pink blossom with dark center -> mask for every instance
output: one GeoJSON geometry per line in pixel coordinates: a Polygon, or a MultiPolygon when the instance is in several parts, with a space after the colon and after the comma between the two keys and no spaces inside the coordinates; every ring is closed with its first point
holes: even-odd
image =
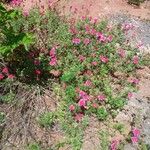
{"type": "Polygon", "coordinates": [[[86,46],[87,45],[90,43],[90,39],[86,38],[86,40],[85,38],[83,42],[86,46]]]}
{"type": "Polygon", "coordinates": [[[139,79],[135,78],[130,81],[130,82],[134,84],[138,84],[139,83],[139,79]]]}
{"type": "Polygon", "coordinates": [[[72,40],[73,44],[77,44],[76,45],[80,44],[81,40],[79,38],[75,38],[72,40]]]}
{"type": "Polygon", "coordinates": [[[104,101],[106,99],[105,95],[102,94],[97,97],[99,101],[104,101]]]}
{"type": "Polygon", "coordinates": [[[7,67],[5,67],[2,69],[2,73],[7,74],[9,73],[9,71],[7,67]]]}
{"type": "Polygon", "coordinates": [[[101,55],[100,58],[100,60],[104,63],[106,63],[110,60],[105,56],[101,55]]]}
{"type": "Polygon", "coordinates": [[[9,74],[8,77],[9,79],[13,79],[15,76],[13,74],[9,74]]]}
{"type": "Polygon", "coordinates": [[[78,103],[79,106],[81,107],[85,107],[86,105],[86,100],[84,99],[80,99],[78,103]]]}
{"type": "Polygon", "coordinates": [[[125,50],[121,49],[119,49],[118,52],[119,56],[123,58],[127,55],[126,54],[125,50]]]}
{"type": "Polygon", "coordinates": [[[40,75],[41,73],[41,71],[37,69],[36,68],[35,73],[36,75],[40,75]]]}
{"type": "Polygon", "coordinates": [[[132,131],[134,137],[139,137],[140,135],[140,130],[136,128],[135,127],[132,131]]]}
{"type": "Polygon", "coordinates": [[[34,65],[40,65],[40,61],[37,59],[38,60],[34,60],[34,65]]]}
{"type": "Polygon", "coordinates": [[[139,63],[139,57],[138,56],[134,56],[133,59],[133,64],[135,64],[135,65],[139,63]]]}
{"type": "Polygon", "coordinates": [[[86,20],[86,16],[82,16],[81,19],[82,21],[86,20]]]}
{"type": "Polygon", "coordinates": [[[97,32],[96,35],[97,39],[98,38],[102,36],[102,33],[101,32],[97,32]]]}
{"type": "Polygon", "coordinates": [[[4,75],[0,73],[0,79],[1,81],[4,77],[4,75]]]}
{"type": "Polygon", "coordinates": [[[107,37],[106,39],[105,35],[102,34],[99,38],[99,41],[102,42],[106,42],[107,41],[107,37]]]}
{"type": "Polygon", "coordinates": [[[133,144],[139,143],[138,142],[138,138],[136,137],[131,137],[131,140],[133,144]]]}
{"type": "Polygon", "coordinates": [[[74,111],[75,110],[75,106],[74,105],[70,105],[69,108],[70,111],[74,111]]]}

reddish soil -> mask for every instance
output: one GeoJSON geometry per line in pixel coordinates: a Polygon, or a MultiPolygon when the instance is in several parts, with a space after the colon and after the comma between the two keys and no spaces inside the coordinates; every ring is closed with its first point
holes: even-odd
{"type": "Polygon", "coordinates": [[[24,0],[22,7],[25,11],[29,10],[35,5],[41,8],[40,10],[43,11],[47,9],[49,5],[51,7],[56,7],[57,9],[61,14],[62,15],[68,15],[72,14],[75,17],[79,16],[83,16],[87,15],[89,16],[101,18],[105,17],[119,13],[123,13],[138,17],[139,17],[142,19],[150,19],[150,1],[147,1],[139,7],[135,6],[130,6],[132,5],[127,4],[127,0],[24,0]]]}

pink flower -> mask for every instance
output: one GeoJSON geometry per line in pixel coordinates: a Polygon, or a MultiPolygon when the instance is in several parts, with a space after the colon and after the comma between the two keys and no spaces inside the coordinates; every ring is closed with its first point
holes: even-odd
{"type": "Polygon", "coordinates": [[[82,63],[86,58],[86,56],[85,58],[82,54],[81,56],[80,54],[79,59],[82,63]]]}
{"type": "Polygon", "coordinates": [[[13,74],[9,74],[8,77],[9,79],[13,79],[15,76],[13,74]]]}
{"type": "Polygon", "coordinates": [[[113,140],[111,144],[111,150],[117,150],[118,142],[117,140],[113,140]]]}
{"type": "Polygon", "coordinates": [[[76,28],[71,28],[70,31],[70,33],[75,34],[79,33],[78,32],[76,28]]]}
{"type": "Polygon", "coordinates": [[[85,27],[86,32],[89,32],[90,31],[90,27],[91,26],[87,25],[85,27]]]}
{"type": "Polygon", "coordinates": [[[86,40],[85,38],[83,42],[86,46],[87,45],[90,43],[90,39],[86,38],[86,40]]]}
{"type": "Polygon", "coordinates": [[[96,34],[96,30],[95,29],[91,29],[90,33],[91,35],[95,35],[96,34]]]}
{"type": "Polygon", "coordinates": [[[4,77],[4,75],[0,73],[0,79],[1,81],[4,77]]]}
{"type": "Polygon", "coordinates": [[[55,57],[51,58],[51,59],[49,63],[51,66],[55,66],[57,63],[57,59],[58,58],[55,57]]]}
{"type": "Polygon", "coordinates": [[[80,44],[81,40],[79,38],[75,38],[72,40],[73,44],[77,44],[76,45],[80,44]]]}
{"type": "Polygon", "coordinates": [[[86,100],[84,99],[80,99],[78,103],[78,104],[80,107],[84,107],[86,104],[86,100]]]}
{"type": "Polygon", "coordinates": [[[34,60],[34,65],[40,65],[40,61],[37,59],[38,60],[34,60]]]}
{"type": "Polygon", "coordinates": [[[135,127],[132,131],[132,132],[134,136],[135,137],[139,137],[140,133],[140,130],[136,128],[135,127]]]}
{"type": "Polygon", "coordinates": [[[100,59],[103,63],[107,63],[109,61],[108,58],[102,55],[101,54],[100,59]]]}
{"type": "Polygon", "coordinates": [[[134,25],[130,23],[126,23],[122,25],[122,29],[125,31],[128,31],[134,28],[134,25]]]}
{"type": "Polygon", "coordinates": [[[138,56],[134,56],[133,59],[133,64],[138,64],[139,62],[139,57],[138,56]]]}
{"type": "Polygon", "coordinates": [[[41,71],[37,69],[36,68],[35,73],[36,75],[40,75],[41,73],[41,71]]]}
{"type": "Polygon", "coordinates": [[[70,111],[74,111],[75,110],[75,106],[74,105],[70,105],[69,108],[70,111]]]}
{"type": "Polygon", "coordinates": [[[130,83],[137,84],[139,83],[139,79],[135,78],[131,80],[130,83]]]}
{"type": "Polygon", "coordinates": [[[131,140],[133,144],[138,143],[138,138],[136,137],[131,137],[131,140]]]}
{"type": "Polygon", "coordinates": [[[97,32],[96,35],[97,39],[98,38],[102,36],[102,33],[101,32],[97,32]]]}
{"type": "Polygon", "coordinates": [[[99,101],[104,101],[106,99],[105,95],[99,95],[98,98],[99,101]]]}
{"type": "Polygon", "coordinates": [[[12,0],[11,3],[11,4],[15,6],[19,6],[21,4],[22,0],[12,0]]]}
{"type": "Polygon", "coordinates": [[[80,122],[82,119],[84,115],[81,113],[77,113],[79,114],[76,114],[74,118],[75,118],[75,121],[80,122]]]}
{"type": "Polygon", "coordinates": [[[2,73],[7,74],[9,73],[8,68],[6,67],[2,69],[2,73]]]}
{"type": "Polygon", "coordinates": [[[98,62],[95,61],[93,62],[92,63],[93,66],[97,66],[98,62]]]}
{"type": "Polygon", "coordinates": [[[94,24],[96,24],[98,20],[98,18],[94,18],[93,21],[94,24]]]}
{"type": "Polygon", "coordinates": [[[126,50],[120,49],[118,51],[119,56],[123,58],[124,58],[126,54],[125,51],[126,50]]]}
{"type": "Polygon", "coordinates": [[[107,40],[107,39],[102,33],[99,38],[99,41],[102,42],[106,42],[107,40]]]}
{"type": "Polygon", "coordinates": [[[86,20],[86,16],[82,16],[81,19],[82,21],[86,20]]]}
{"type": "Polygon", "coordinates": [[[83,85],[88,87],[92,85],[92,82],[89,80],[88,80],[84,83],[85,84],[83,85]]]}
{"type": "Polygon", "coordinates": [[[82,98],[86,95],[87,95],[87,93],[81,90],[79,92],[79,97],[82,98]]]}
{"type": "Polygon", "coordinates": [[[49,53],[50,57],[55,57],[56,53],[56,48],[54,46],[50,51],[49,53]]]}
{"type": "Polygon", "coordinates": [[[127,97],[129,98],[127,99],[132,99],[130,98],[134,95],[130,92],[129,92],[127,97]]]}

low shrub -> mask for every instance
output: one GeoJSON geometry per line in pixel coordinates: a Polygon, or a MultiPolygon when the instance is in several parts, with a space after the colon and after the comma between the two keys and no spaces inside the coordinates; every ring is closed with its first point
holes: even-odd
{"type": "Polygon", "coordinates": [[[143,2],[146,0],[128,0],[129,5],[130,4],[133,4],[138,6],[143,2]]]}
{"type": "MultiPolygon", "coordinates": [[[[7,11],[2,5],[0,8],[1,15],[0,34],[2,34],[0,45],[1,64],[0,69],[0,82],[4,85],[10,79],[12,83],[18,80],[27,84],[35,84],[38,86],[52,85],[52,90],[56,91],[56,95],[58,95],[60,99],[60,104],[56,114],[58,121],[61,122],[63,128],[71,138],[69,142],[77,148],[73,149],[81,149],[83,133],[81,130],[88,124],[84,119],[86,115],[94,115],[100,120],[105,120],[110,117],[115,117],[118,111],[122,109],[123,107],[132,96],[132,94],[136,89],[139,79],[137,78],[136,71],[142,64],[142,60],[138,48],[131,47],[126,40],[124,34],[134,27],[130,24],[110,26],[107,21],[98,22],[98,20],[83,16],[81,20],[75,21],[74,19],[68,20],[59,18],[57,14],[52,11],[48,11],[46,14],[42,14],[38,11],[36,9],[31,12],[21,12],[17,10],[13,10],[7,11]],[[78,124],[83,127],[81,129],[78,124]]],[[[50,112],[45,112],[37,120],[42,127],[51,127],[55,119],[54,114],[50,112]]],[[[2,101],[11,101],[10,96],[8,92],[4,92],[2,101]]],[[[107,143],[102,147],[107,147],[107,143]]]]}

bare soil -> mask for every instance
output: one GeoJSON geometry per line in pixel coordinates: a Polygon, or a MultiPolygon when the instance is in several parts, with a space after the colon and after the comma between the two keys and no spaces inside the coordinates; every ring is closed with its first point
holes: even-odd
{"type": "Polygon", "coordinates": [[[127,2],[127,0],[24,0],[23,4],[21,6],[25,11],[28,10],[30,10],[33,6],[37,6],[40,7],[41,11],[43,11],[49,8],[48,6],[52,7],[56,7],[57,9],[61,14],[62,15],[70,15],[70,13],[71,13],[73,17],[80,17],[86,15],[90,16],[95,17],[101,18],[108,17],[117,13],[121,12],[129,15],[138,17],[142,19],[150,19],[150,1],[148,1],[148,0],[139,7],[130,5],[127,2]]]}

